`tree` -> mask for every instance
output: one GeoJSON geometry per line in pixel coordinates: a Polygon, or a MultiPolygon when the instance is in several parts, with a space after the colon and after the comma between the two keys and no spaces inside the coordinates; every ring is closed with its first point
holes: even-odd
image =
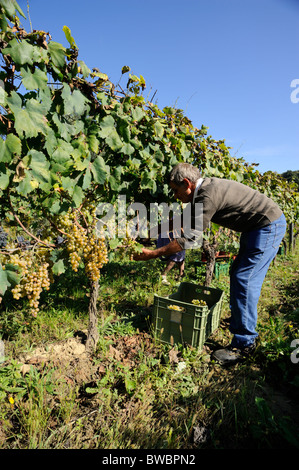
{"type": "Polygon", "coordinates": [[[299,190],[299,170],[295,171],[289,170],[285,172],[280,175],[287,180],[289,182],[295,183],[297,186],[297,190],[299,190]]]}

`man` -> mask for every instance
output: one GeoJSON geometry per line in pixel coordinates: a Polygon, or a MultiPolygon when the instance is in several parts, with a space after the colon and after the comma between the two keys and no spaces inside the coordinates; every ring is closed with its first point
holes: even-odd
{"type": "MultiPolygon", "coordinates": [[[[176,265],[179,270],[179,278],[182,278],[184,276],[185,260],[185,250],[181,250],[183,251],[178,252],[166,257],[161,257],[161,261],[166,262],[166,266],[162,273],[162,284],[170,284],[167,279],[167,275],[176,265]]],[[[157,241],[157,249],[168,244],[173,240],[173,236],[172,232],[169,232],[165,234],[160,234],[157,241]]]]}
{"type": "MultiPolygon", "coordinates": [[[[270,264],[277,252],[286,230],[286,221],[284,215],[278,205],[264,195],[243,184],[233,181],[216,178],[202,178],[198,169],[186,163],[179,163],[170,173],[169,184],[173,191],[175,197],[185,203],[191,203],[191,224],[193,228],[196,220],[195,209],[197,204],[202,204],[202,228],[203,232],[208,226],[209,222],[213,222],[241,233],[239,253],[232,265],[230,277],[230,307],[231,311],[230,330],[234,336],[229,346],[214,353],[214,358],[222,364],[233,364],[252,353],[255,348],[258,335],[256,331],[257,317],[257,307],[262,285],[270,264]]],[[[182,233],[166,246],[152,250],[143,248],[143,253],[135,257],[136,260],[147,260],[172,254],[188,247],[189,239],[182,233]]]]}

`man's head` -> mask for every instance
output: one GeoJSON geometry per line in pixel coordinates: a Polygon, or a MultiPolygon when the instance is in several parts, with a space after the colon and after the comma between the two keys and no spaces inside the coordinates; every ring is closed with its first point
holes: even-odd
{"type": "Polygon", "coordinates": [[[192,201],[193,196],[197,181],[201,176],[199,169],[189,164],[185,163],[180,163],[173,168],[169,176],[169,184],[173,191],[175,197],[185,203],[192,201]]]}

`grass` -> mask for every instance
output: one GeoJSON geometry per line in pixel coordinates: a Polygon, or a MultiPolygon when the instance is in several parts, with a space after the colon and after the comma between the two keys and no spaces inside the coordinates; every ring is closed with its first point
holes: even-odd
{"type": "MultiPolygon", "coordinates": [[[[170,286],[162,285],[160,279],[161,265],[158,260],[146,263],[113,261],[103,269],[100,286],[99,305],[102,313],[99,324],[100,338],[96,353],[91,358],[82,353],[82,341],[88,325],[88,300],[84,288],[85,279],[79,276],[75,279],[70,273],[44,297],[40,314],[37,319],[30,318],[26,312],[26,305],[8,298],[3,304],[0,316],[1,335],[5,345],[5,361],[0,368],[0,449],[191,449],[298,448],[299,409],[298,405],[299,363],[291,362],[291,341],[299,337],[297,251],[291,257],[277,257],[266,278],[259,305],[259,322],[260,342],[254,357],[246,362],[227,369],[222,368],[211,360],[211,353],[217,346],[227,344],[230,340],[228,329],[229,306],[228,302],[229,278],[225,275],[213,282],[212,287],[219,287],[226,293],[220,327],[207,341],[202,351],[189,347],[164,345],[155,340],[151,331],[151,318],[154,293],[167,295],[176,289],[176,272],[170,274],[170,286]]],[[[192,268],[193,252],[186,262],[186,281],[203,283],[203,273],[192,268]]]]}

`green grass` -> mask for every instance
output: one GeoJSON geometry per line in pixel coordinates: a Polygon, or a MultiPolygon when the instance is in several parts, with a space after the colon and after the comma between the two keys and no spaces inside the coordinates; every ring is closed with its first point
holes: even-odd
{"type": "MultiPolygon", "coordinates": [[[[212,350],[231,341],[228,327],[229,307],[228,303],[229,279],[225,275],[214,281],[211,287],[219,287],[226,293],[220,328],[208,339],[202,351],[190,347],[163,345],[152,336],[151,319],[154,293],[166,295],[175,290],[177,285],[176,272],[170,274],[170,286],[161,285],[160,274],[162,267],[158,260],[146,263],[113,261],[103,269],[100,285],[99,306],[101,313],[99,324],[100,338],[96,352],[92,359],[69,348],[80,346],[88,325],[88,299],[84,286],[86,282],[83,276],[74,278],[71,272],[42,299],[41,311],[37,319],[29,318],[24,303],[8,298],[3,303],[0,316],[1,336],[5,344],[6,359],[0,368],[0,448],[69,449],[103,448],[108,449],[155,449],[298,448],[299,409],[297,400],[299,364],[292,363],[290,356],[292,352],[291,341],[299,337],[297,252],[290,257],[277,257],[266,278],[259,306],[259,323],[260,341],[255,355],[251,360],[225,370],[210,359],[212,350]]],[[[203,284],[203,273],[192,268],[193,253],[186,260],[186,280],[203,284]]]]}

